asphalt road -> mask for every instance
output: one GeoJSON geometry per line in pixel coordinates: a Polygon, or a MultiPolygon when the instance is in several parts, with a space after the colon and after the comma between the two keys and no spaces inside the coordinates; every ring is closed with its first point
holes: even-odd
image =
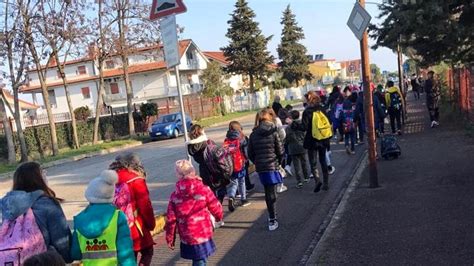
{"type": "MultiPolygon", "coordinates": [[[[159,213],[165,211],[168,202],[169,196],[173,191],[175,185],[174,162],[187,156],[184,144],[184,136],[176,139],[172,139],[153,142],[132,148],[128,149],[127,152],[135,152],[140,156],[148,173],[148,184],[155,213],[159,213]]],[[[74,215],[82,210],[88,204],[84,197],[85,190],[89,181],[100,174],[103,170],[107,169],[109,165],[120,152],[116,152],[111,154],[89,158],[52,167],[47,169],[48,182],[50,186],[56,193],[58,197],[65,199],[65,201],[62,205],[67,218],[71,220],[74,215]]],[[[227,129],[227,125],[222,125],[209,128],[205,131],[208,137],[219,143],[223,143],[227,129]]],[[[248,116],[240,119],[246,133],[249,134],[254,122],[254,116],[248,116]]],[[[10,190],[12,185],[11,180],[5,180],[0,182],[0,195],[2,196],[10,190]]]]}

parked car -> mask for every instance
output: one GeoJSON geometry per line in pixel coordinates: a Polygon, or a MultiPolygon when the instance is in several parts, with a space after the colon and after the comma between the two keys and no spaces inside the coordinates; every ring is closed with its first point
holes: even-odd
{"type": "MultiPolygon", "coordinates": [[[[154,122],[152,124],[148,130],[149,131],[149,135],[152,140],[156,140],[162,138],[176,138],[184,133],[183,122],[181,118],[181,113],[174,113],[170,114],[161,116],[154,122]]],[[[188,131],[192,125],[192,121],[190,117],[186,114],[186,122],[188,131]]]]}

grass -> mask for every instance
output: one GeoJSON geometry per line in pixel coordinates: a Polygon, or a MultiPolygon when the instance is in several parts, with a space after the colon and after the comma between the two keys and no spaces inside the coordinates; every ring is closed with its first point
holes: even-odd
{"type": "Polygon", "coordinates": [[[241,117],[253,114],[256,114],[256,110],[251,110],[247,111],[237,112],[227,114],[224,116],[218,116],[206,118],[197,121],[195,122],[203,127],[209,127],[215,124],[216,124],[233,120],[237,119],[241,117]]]}
{"type": "MultiPolygon", "coordinates": [[[[113,148],[122,147],[126,145],[137,143],[142,141],[134,139],[129,139],[125,140],[120,140],[105,142],[95,145],[90,144],[81,146],[80,149],[70,149],[68,148],[64,149],[60,149],[59,155],[55,156],[47,155],[43,159],[39,159],[39,155],[33,155],[31,159],[36,160],[42,164],[47,163],[54,161],[65,159],[80,155],[96,152],[113,148]]],[[[8,172],[14,171],[19,164],[8,164],[0,162],[0,174],[8,172]]]]}
{"type": "Polygon", "coordinates": [[[466,118],[464,113],[462,113],[459,109],[448,102],[442,102],[440,106],[440,119],[444,125],[446,124],[454,129],[464,129],[468,137],[474,138],[474,124],[466,118]]]}

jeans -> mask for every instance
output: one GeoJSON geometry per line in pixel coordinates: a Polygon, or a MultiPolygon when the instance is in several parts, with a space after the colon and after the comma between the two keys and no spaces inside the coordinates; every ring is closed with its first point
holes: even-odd
{"type": "Polygon", "coordinates": [[[201,259],[197,260],[193,260],[192,265],[193,266],[203,266],[207,265],[207,260],[205,259],[201,259]]]}
{"type": "Polygon", "coordinates": [[[429,108],[430,121],[432,122],[435,121],[439,121],[439,108],[429,108]]]}
{"type": "Polygon", "coordinates": [[[420,98],[420,94],[419,89],[413,89],[413,92],[416,100],[419,100],[420,98]]]}
{"type": "Polygon", "coordinates": [[[267,206],[267,210],[269,214],[269,218],[271,219],[275,219],[276,217],[276,212],[275,208],[276,202],[276,184],[274,185],[270,185],[264,186],[265,194],[265,201],[267,206]]]}
{"type": "Polygon", "coordinates": [[[305,154],[299,154],[295,155],[292,155],[292,161],[293,173],[295,176],[297,180],[297,182],[302,182],[303,179],[305,179],[309,178],[308,167],[307,159],[305,154]]]}
{"type": "Polygon", "coordinates": [[[141,254],[140,260],[138,262],[137,260],[137,265],[140,266],[147,266],[151,265],[152,260],[154,251],[153,246],[139,251],[135,251],[135,258],[137,258],[139,253],[141,254]]]}
{"type": "Polygon", "coordinates": [[[235,198],[237,190],[238,189],[240,193],[241,197],[241,200],[246,200],[246,189],[245,178],[245,174],[246,173],[242,172],[240,177],[233,177],[231,180],[229,185],[227,185],[227,194],[229,198],[235,198]]]}
{"type": "Polygon", "coordinates": [[[395,109],[389,108],[390,123],[392,131],[392,133],[396,133],[397,130],[401,130],[401,110],[399,109],[395,109]],[[395,122],[396,120],[396,124],[395,126],[395,122]]]}
{"type": "Polygon", "coordinates": [[[316,182],[321,182],[319,176],[318,170],[317,167],[318,158],[319,156],[319,161],[321,165],[322,171],[324,176],[328,176],[328,169],[326,159],[326,154],[327,148],[323,146],[321,146],[316,149],[312,149],[308,150],[308,154],[311,171],[314,177],[316,182]]]}
{"type": "Polygon", "coordinates": [[[350,147],[351,151],[354,151],[355,149],[356,134],[354,130],[351,131],[345,134],[345,146],[348,147],[349,147],[349,141],[350,143],[350,147]]]}

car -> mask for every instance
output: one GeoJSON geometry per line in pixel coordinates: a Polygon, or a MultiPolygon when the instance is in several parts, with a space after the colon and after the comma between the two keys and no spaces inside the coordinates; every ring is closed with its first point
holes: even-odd
{"type": "MultiPolygon", "coordinates": [[[[150,126],[148,130],[151,140],[156,140],[162,138],[176,138],[183,134],[184,134],[184,130],[181,113],[174,113],[161,116],[150,126]]],[[[186,122],[188,131],[192,125],[192,121],[189,115],[186,115],[186,122]]]]}

